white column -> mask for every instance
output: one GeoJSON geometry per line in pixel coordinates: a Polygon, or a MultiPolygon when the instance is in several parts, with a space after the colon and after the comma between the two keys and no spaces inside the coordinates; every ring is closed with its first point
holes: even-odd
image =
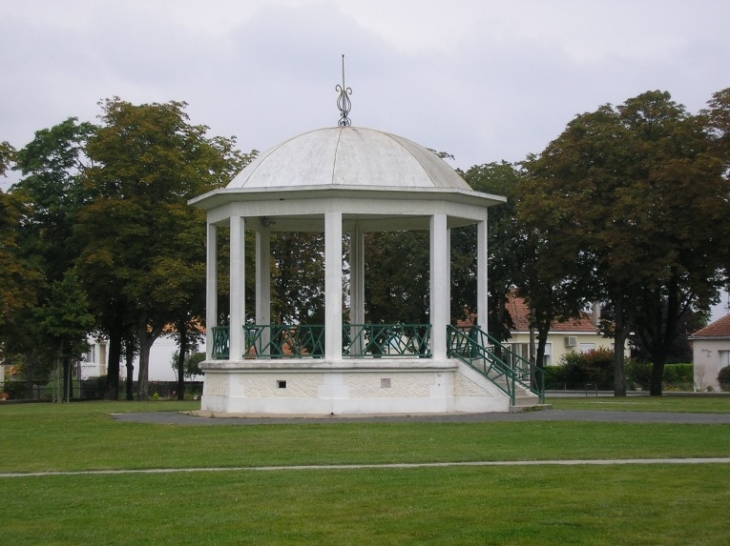
{"type": "Polygon", "coordinates": [[[430,228],[430,312],[432,326],[431,339],[433,359],[445,359],[447,351],[446,342],[446,328],[449,322],[450,300],[449,270],[450,266],[448,247],[448,238],[447,219],[445,214],[436,214],[431,217],[430,228]]]}
{"type": "MultiPolygon", "coordinates": [[[[265,226],[261,226],[256,232],[256,324],[261,325],[269,325],[271,322],[271,293],[270,289],[271,285],[270,258],[270,229],[265,226]]],[[[262,347],[267,347],[270,339],[270,330],[265,329],[260,339],[259,346],[259,353],[262,347]]]]}
{"type": "MultiPolygon", "coordinates": [[[[359,222],[355,222],[351,233],[350,248],[350,317],[349,319],[351,324],[364,324],[365,320],[365,277],[364,272],[365,266],[364,239],[364,235],[359,222]]],[[[362,354],[362,338],[358,337],[358,342],[354,344],[353,349],[356,354],[362,354]]],[[[358,335],[359,330],[351,329],[351,335],[353,339],[358,335]]]]}
{"type": "Polygon", "coordinates": [[[230,353],[229,360],[242,360],[244,347],[243,325],[245,321],[245,246],[244,238],[245,230],[245,219],[236,215],[230,218],[230,330],[229,335],[230,353]]]}
{"type": "Polygon", "coordinates": [[[326,212],[325,217],[325,325],[325,358],[329,360],[342,360],[342,212],[326,212]]]}
{"type": "Polygon", "coordinates": [[[477,223],[477,320],[480,328],[486,332],[488,328],[488,224],[486,219],[477,223]]]}
{"type": "Polygon", "coordinates": [[[213,353],[213,329],[217,324],[217,230],[215,225],[207,223],[207,237],[206,248],[207,252],[206,273],[206,359],[211,361],[213,353]]]}

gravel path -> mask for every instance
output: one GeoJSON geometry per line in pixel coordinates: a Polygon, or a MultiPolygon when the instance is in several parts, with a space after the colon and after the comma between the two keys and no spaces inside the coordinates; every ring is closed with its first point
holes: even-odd
{"type": "Polygon", "coordinates": [[[70,471],[22,472],[0,473],[0,479],[57,476],[100,475],[155,474],[218,472],[327,470],[388,469],[434,468],[449,467],[484,467],[507,466],[579,466],[632,465],[661,465],[670,464],[674,465],[715,464],[730,464],[730,457],[721,457],[717,458],[669,458],[647,459],[608,459],[497,461],[417,463],[363,464],[335,465],[300,465],[233,467],[162,468],[154,469],[95,470],[83,471],[70,471]]]}

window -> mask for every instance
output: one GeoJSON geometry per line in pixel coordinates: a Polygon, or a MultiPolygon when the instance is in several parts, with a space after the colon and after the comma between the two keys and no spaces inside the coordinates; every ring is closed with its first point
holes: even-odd
{"type": "Polygon", "coordinates": [[[585,353],[595,350],[595,343],[581,343],[580,346],[580,353],[584,354],[585,353]]]}
{"type": "Polygon", "coordinates": [[[544,365],[547,366],[552,364],[552,343],[546,343],[545,348],[544,361],[544,365]]]}

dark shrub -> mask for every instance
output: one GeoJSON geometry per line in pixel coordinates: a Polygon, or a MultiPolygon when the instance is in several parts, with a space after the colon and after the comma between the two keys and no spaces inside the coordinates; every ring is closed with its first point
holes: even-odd
{"type": "Polygon", "coordinates": [[[567,386],[564,377],[564,370],[562,366],[546,366],[544,370],[545,372],[545,388],[549,390],[562,390],[568,387],[567,386]]]}
{"type": "Polygon", "coordinates": [[[652,364],[630,360],[627,364],[625,369],[627,388],[634,390],[640,389],[643,390],[649,390],[652,370],[652,364]]]}
{"type": "Polygon", "coordinates": [[[663,379],[663,383],[667,389],[676,389],[684,391],[689,391],[693,390],[694,382],[694,364],[678,363],[676,364],[666,364],[664,368],[663,379]]]}
{"type": "Polygon", "coordinates": [[[726,391],[730,391],[730,366],[726,366],[719,371],[718,377],[718,381],[720,385],[721,390],[726,391]]]}
{"type": "Polygon", "coordinates": [[[557,388],[582,389],[589,384],[599,389],[613,389],[613,361],[614,355],[613,351],[606,349],[597,349],[584,353],[568,353],[561,358],[562,376],[558,375],[557,380],[563,384],[557,388]]]}

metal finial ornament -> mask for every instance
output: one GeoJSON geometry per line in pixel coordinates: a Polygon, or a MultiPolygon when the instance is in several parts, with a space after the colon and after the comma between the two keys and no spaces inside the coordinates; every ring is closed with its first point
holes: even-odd
{"type": "Polygon", "coordinates": [[[351,108],[351,102],[348,95],[352,95],[352,89],[345,86],[345,74],[344,53],[342,56],[342,85],[336,85],[336,89],[340,94],[337,101],[337,105],[340,112],[340,117],[338,125],[342,127],[346,127],[351,125],[351,121],[348,116],[351,108]]]}

